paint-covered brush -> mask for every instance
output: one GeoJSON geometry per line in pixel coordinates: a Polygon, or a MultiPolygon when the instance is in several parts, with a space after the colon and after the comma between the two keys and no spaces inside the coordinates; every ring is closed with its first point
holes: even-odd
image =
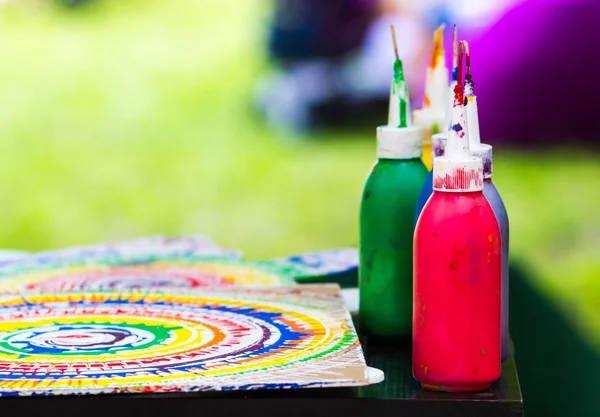
{"type": "MultiPolygon", "coordinates": [[[[449,124],[450,121],[450,109],[452,108],[454,97],[454,89],[457,83],[458,77],[458,57],[459,43],[457,33],[457,27],[458,26],[454,25],[453,36],[453,62],[452,66],[451,79],[448,96],[449,104],[446,108],[446,117],[449,124]]],[[[448,128],[444,125],[444,129],[448,128]]]]}
{"type": "Polygon", "coordinates": [[[470,71],[471,65],[469,45],[464,41],[466,64],[465,87],[465,96],[467,100],[467,120],[469,132],[469,139],[471,154],[482,159],[483,163],[483,175],[484,179],[483,192],[493,209],[499,224],[502,238],[502,346],[501,355],[504,362],[508,356],[509,332],[509,305],[508,301],[509,295],[509,270],[508,266],[509,260],[509,224],[507,212],[501,196],[492,180],[493,170],[492,146],[481,143],[478,115],[478,104],[474,89],[475,85],[470,71]]]}
{"type": "Polygon", "coordinates": [[[397,43],[394,26],[391,26],[392,37],[395,55],[395,60],[393,65],[394,75],[390,91],[389,109],[388,118],[388,125],[404,128],[412,125],[412,118],[410,112],[410,106],[409,93],[403,69],[403,64],[399,57],[397,43]]]}
{"type": "Polygon", "coordinates": [[[433,47],[430,63],[426,73],[425,88],[425,98],[423,108],[413,111],[413,117],[415,124],[423,128],[423,163],[431,170],[431,136],[442,131],[446,128],[447,120],[448,84],[449,75],[445,60],[445,54],[443,44],[443,34],[444,24],[435,31],[433,47]]]}
{"type": "Polygon", "coordinates": [[[451,114],[451,123],[444,156],[435,158],[433,172],[433,194],[425,206],[416,226],[414,242],[413,355],[413,375],[427,389],[443,391],[470,392],[486,390],[500,377],[501,242],[500,230],[492,208],[483,194],[483,165],[481,159],[470,155],[468,129],[462,80],[462,46],[459,50],[457,82],[451,114]]]}
{"type": "Polygon", "coordinates": [[[367,179],[363,192],[360,214],[359,284],[360,300],[359,311],[360,329],[372,338],[388,341],[409,340],[411,335],[412,311],[412,241],[414,229],[413,218],[418,193],[427,174],[427,170],[420,159],[422,151],[422,133],[420,128],[412,125],[409,111],[408,92],[400,60],[397,55],[394,65],[394,79],[391,84],[388,126],[377,127],[377,159],[367,179]]]}

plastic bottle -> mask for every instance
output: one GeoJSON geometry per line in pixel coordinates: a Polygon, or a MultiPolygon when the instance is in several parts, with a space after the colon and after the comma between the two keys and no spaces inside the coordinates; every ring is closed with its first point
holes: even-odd
{"type": "Polygon", "coordinates": [[[377,128],[377,160],[368,176],[363,193],[360,213],[359,314],[360,329],[374,339],[397,341],[410,338],[412,321],[412,261],[413,217],[418,194],[428,171],[420,159],[422,151],[422,133],[420,128],[412,126],[408,102],[408,91],[403,77],[401,62],[397,59],[394,66],[395,74],[390,97],[390,109],[388,125],[377,128]]]}
{"type": "Polygon", "coordinates": [[[449,133],[445,156],[434,159],[433,194],[426,204],[416,226],[414,244],[413,354],[413,375],[426,389],[456,392],[474,392],[488,389],[500,376],[501,245],[500,229],[492,208],[483,194],[483,164],[480,158],[470,156],[466,112],[459,78],[455,102],[452,111],[452,128],[449,133]]]}
{"type": "MultiPolygon", "coordinates": [[[[502,239],[502,322],[501,326],[502,332],[502,362],[508,358],[509,340],[509,222],[507,212],[501,196],[492,180],[493,169],[492,146],[481,143],[479,126],[477,97],[474,93],[474,85],[470,71],[470,54],[467,48],[467,72],[465,78],[465,95],[468,102],[466,107],[470,149],[471,155],[481,158],[483,163],[483,174],[484,178],[483,191],[495,214],[500,227],[502,239]]],[[[433,174],[430,172],[420,192],[415,213],[415,225],[424,206],[432,192],[433,174]]],[[[434,156],[443,156],[447,137],[447,133],[442,133],[432,137],[434,156]]]]}

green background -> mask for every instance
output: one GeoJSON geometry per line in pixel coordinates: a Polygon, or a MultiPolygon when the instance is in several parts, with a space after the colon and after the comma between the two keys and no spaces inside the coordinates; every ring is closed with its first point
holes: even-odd
{"type": "MultiPolygon", "coordinates": [[[[253,111],[251,102],[254,82],[269,67],[263,42],[269,16],[269,1],[224,0],[214,1],[180,0],[176,2],[161,0],[104,1],[73,12],[52,3],[29,0],[0,8],[0,189],[0,247],[35,250],[131,238],[151,234],[207,234],[223,245],[242,249],[248,257],[256,259],[357,244],[359,196],[375,155],[374,132],[329,132],[305,136],[269,129],[253,111]]],[[[600,349],[600,219],[597,208],[600,201],[598,152],[566,146],[538,151],[495,147],[495,181],[504,199],[511,222],[511,259],[527,267],[526,285],[560,314],[576,339],[596,356],[600,349]]],[[[536,306],[523,309],[523,323],[536,306]]]]}

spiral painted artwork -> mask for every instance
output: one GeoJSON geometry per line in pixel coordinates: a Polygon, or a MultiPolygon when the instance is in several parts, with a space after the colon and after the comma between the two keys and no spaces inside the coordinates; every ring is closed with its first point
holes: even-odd
{"type": "Polygon", "coordinates": [[[154,238],[132,241],[110,246],[100,245],[36,254],[0,264],[0,291],[6,292],[19,291],[65,291],[110,289],[121,290],[170,287],[177,288],[255,286],[281,286],[294,284],[293,275],[278,263],[242,261],[237,252],[224,250],[198,239],[189,238],[181,239],[164,239],[154,238]]]}
{"type": "Polygon", "coordinates": [[[316,387],[367,385],[368,377],[363,354],[349,315],[341,302],[338,286],[321,285],[264,289],[225,289],[217,292],[199,291],[148,291],[121,293],[109,291],[8,295],[0,295],[0,396],[33,395],[94,394],[316,387]]]}

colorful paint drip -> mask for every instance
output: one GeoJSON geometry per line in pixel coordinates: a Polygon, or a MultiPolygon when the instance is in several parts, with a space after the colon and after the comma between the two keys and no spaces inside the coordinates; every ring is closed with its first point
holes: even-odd
{"type": "Polygon", "coordinates": [[[0,296],[0,396],[126,393],[308,387],[365,385],[369,382],[364,357],[349,315],[343,306],[337,286],[321,285],[290,288],[221,290],[217,292],[166,292],[148,291],[129,293],[97,291],[67,293],[6,295],[0,296]]]}

